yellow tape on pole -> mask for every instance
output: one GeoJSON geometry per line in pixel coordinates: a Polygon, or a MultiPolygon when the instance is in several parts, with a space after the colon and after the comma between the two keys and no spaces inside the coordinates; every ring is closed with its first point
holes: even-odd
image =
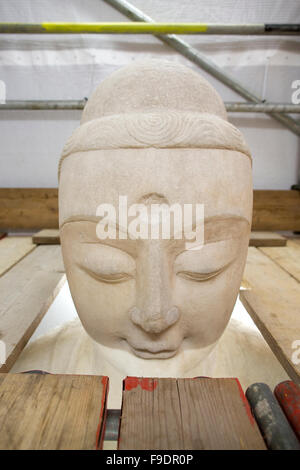
{"type": "Polygon", "coordinates": [[[128,34],[140,34],[144,33],[155,34],[192,34],[203,33],[207,31],[208,25],[196,23],[173,23],[152,23],[136,22],[132,23],[128,22],[110,23],[50,23],[42,22],[41,26],[45,32],[51,33],[70,34],[70,33],[77,34],[84,33],[97,34],[101,33],[128,34]]]}

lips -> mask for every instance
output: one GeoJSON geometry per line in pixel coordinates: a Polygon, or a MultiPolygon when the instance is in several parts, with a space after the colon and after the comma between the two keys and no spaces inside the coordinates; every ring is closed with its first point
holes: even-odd
{"type": "Polygon", "coordinates": [[[158,345],[143,345],[143,347],[139,347],[136,345],[134,346],[128,342],[128,344],[133,352],[134,352],[134,354],[142,358],[149,359],[154,359],[152,358],[161,359],[159,358],[164,359],[172,357],[177,353],[178,349],[178,348],[167,349],[162,347],[158,345]]]}

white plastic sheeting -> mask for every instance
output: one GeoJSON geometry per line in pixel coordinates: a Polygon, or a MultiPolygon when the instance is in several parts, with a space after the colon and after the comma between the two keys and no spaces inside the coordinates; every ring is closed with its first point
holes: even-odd
{"type": "MultiPolygon", "coordinates": [[[[220,93],[224,101],[244,101],[238,95],[152,36],[143,35],[0,35],[0,79],[6,84],[6,99],[81,99],[89,96],[100,81],[121,66],[144,58],[162,58],[186,64],[202,73],[220,93]]],[[[57,187],[57,164],[64,143],[80,120],[80,111],[0,111],[0,187],[57,187]]],[[[275,102],[291,102],[293,80],[300,80],[300,38],[291,36],[270,37],[260,36],[183,36],[186,40],[263,99],[275,102]]],[[[132,0],[133,4],[157,21],[182,22],[253,23],[257,22],[280,23],[300,23],[300,0],[132,0]]],[[[253,154],[254,187],[258,189],[287,189],[298,180],[299,168],[299,139],[287,129],[266,115],[256,114],[232,113],[229,117],[231,122],[242,130],[253,154]]],[[[21,22],[63,21],[83,22],[104,21],[130,21],[102,0],[1,0],[0,5],[0,21],[21,22]]]]}

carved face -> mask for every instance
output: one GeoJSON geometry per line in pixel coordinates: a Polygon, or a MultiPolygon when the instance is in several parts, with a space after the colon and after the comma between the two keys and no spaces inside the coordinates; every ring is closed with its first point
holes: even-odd
{"type": "Polygon", "coordinates": [[[149,149],[124,149],[98,150],[73,154],[64,161],[61,172],[59,197],[62,250],[68,279],[73,299],[83,325],[92,338],[104,346],[120,351],[127,351],[132,359],[176,359],[183,352],[192,352],[198,362],[202,357],[201,351],[207,351],[219,338],[227,325],[238,293],[247,252],[252,210],[252,181],[250,159],[238,151],[207,149],[149,149]],[[118,239],[99,240],[96,232],[97,224],[96,211],[99,204],[107,203],[118,207],[119,196],[127,196],[129,206],[152,198],[162,199],[170,204],[204,204],[204,246],[198,250],[188,250],[185,239],[118,239]]]}

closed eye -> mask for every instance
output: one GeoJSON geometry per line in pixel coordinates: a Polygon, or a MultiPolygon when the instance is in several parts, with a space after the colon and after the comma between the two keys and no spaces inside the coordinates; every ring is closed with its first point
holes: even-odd
{"type": "Polygon", "coordinates": [[[80,268],[90,276],[96,280],[102,282],[111,284],[115,284],[124,282],[129,280],[133,278],[134,277],[129,274],[121,272],[119,273],[97,273],[85,267],[81,266],[79,266],[80,268]]]}
{"type": "Polygon", "coordinates": [[[180,271],[176,274],[184,279],[193,281],[198,282],[203,282],[208,280],[217,276],[227,268],[231,263],[227,264],[229,265],[226,265],[220,269],[212,272],[204,273],[188,271],[180,271]]]}

